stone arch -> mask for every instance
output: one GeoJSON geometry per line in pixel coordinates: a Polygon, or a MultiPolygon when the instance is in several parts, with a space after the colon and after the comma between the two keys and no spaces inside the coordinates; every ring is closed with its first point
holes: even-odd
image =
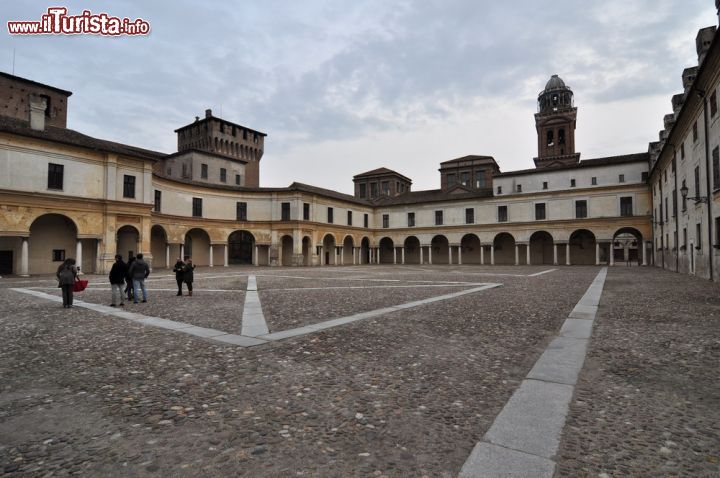
{"type": "Polygon", "coordinates": [[[496,235],[493,241],[494,253],[494,264],[502,264],[506,265],[515,264],[515,238],[509,233],[503,232],[496,235]]]}
{"type": "Polygon", "coordinates": [[[379,262],[386,264],[394,264],[394,243],[392,239],[388,237],[383,237],[379,242],[379,248],[378,246],[379,256],[379,262]]]}
{"type": "Polygon", "coordinates": [[[408,236],[404,241],[403,245],[405,252],[405,264],[420,264],[420,243],[419,239],[415,236],[408,236]]]}
{"type": "Polygon", "coordinates": [[[337,259],[336,242],[335,237],[332,233],[328,233],[324,235],[322,243],[322,265],[333,265],[337,264],[337,259]]]}
{"type": "Polygon", "coordinates": [[[369,238],[365,236],[361,239],[360,254],[360,259],[359,264],[368,264],[370,260],[370,243],[369,238]]]}
{"type": "Polygon", "coordinates": [[[192,259],[193,263],[197,266],[208,266],[210,263],[210,245],[211,243],[210,236],[207,231],[201,228],[191,228],[185,235],[184,255],[192,259]]]}
{"type": "Polygon", "coordinates": [[[442,235],[437,235],[432,238],[430,246],[432,250],[432,255],[431,259],[433,264],[449,264],[449,242],[446,236],[442,235]]]}
{"type": "Polygon", "coordinates": [[[64,260],[68,258],[75,258],[78,230],[76,223],[70,218],[61,214],[50,213],[41,215],[35,218],[29,227],[28,250],[28,268],[29,274],[42,274],[55,273],[64,260]]]}
{"type": "Polygon", "coordinates": [[[354,238],[350,235],[346,235],[343,241],[343,252],[342,256],[344,265],[353,265],[353,260],[354,238]]]}
{"type": "Polygon", "coordinates": [[[531,264],[536,265],[550,265],[554,264],[554,241],[552,235],[546,231],[535,231],[530,237],[529,241],[531,264]]]}
{"type": "Polygon", "coordinates": [[[281,247],[281,266],[288,266],[292,265],[292,260],[294,243],[292,235],[284,235],[281,239],[280,243],[281,247]]]}
{"type": "Polygon", "coordinates": [[[481,241],[477,235],[471,233],[463,236],[461,240],[462,262],[464,264],[481,264],[481,241]]]}
{"type": "MultiPolygon", "coordinates": [[[[613,262],[634,262],[641,263],[644,244],[642,233],[636,229],[631,227],[624,227],[617,230],[613,235],[611,246],[613,257],[613,262]]],[[[680,247],[677,243],[674,247],[680,247]]]]}
{"type": "Polygon", "coordinates": [[[151,227],[151,233],[150,248],[152,256],[152,264],[154,268],[169,267],[170,264],[167,263],[166,250],[167,252],[168,237],[167,233],[161,225],[156,224],[151,227]]]}
{"type": "Polygon", "coordinates": [[[254,236],[251,232],[244,230],[236,230],[229,235],[227,240],[228,244],[228,259],[230,264],[253,264],[253,258],[256,240],[254,236]]]}
{"type": "Polygon", "coordinates": [[[126,262],[131,256],[134,257],[139,252],[143,252],[139,250],[141,246],[140,241],[140,231],[135,226],[129,225],[123,225],[117,230],[116,237],[116,248],[117,254],[121,254],[126,262]]]}
{"type": "Polygon", "coordinates": [[[595,235],[590,231],[586,229],[578,229],[571,234],[569,239],[570,257],[570,264],[577,265],[593,265],[596,263],[595,258],[596,250],[595,252],[596,239],[595,235]]]}

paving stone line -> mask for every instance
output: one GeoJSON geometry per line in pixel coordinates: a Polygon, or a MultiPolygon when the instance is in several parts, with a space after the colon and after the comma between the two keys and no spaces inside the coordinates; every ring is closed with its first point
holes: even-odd
{"type": "Polygon", "coordinates": [[[603,267],[562,326],[558,335],[546,349],[497,417],[481,442],[476,445],[460,471],[459,478],[494,477],[520,477],[525,476],[552,477],[555,469],[554,457],[557,451],[575,385],[584,362],[593,324],[607,273],[607,268],[603,267]]]}
{"type": "Polygon", "coordinates": [[[257,283],[255,275],[248,276],[247,290],[245,296],[245,300],[242,321],[242,328],[241,335],[251,337],[255,337],[268,334],[269,330],[263,313],[261,304],[257,289],[257,283]]]}

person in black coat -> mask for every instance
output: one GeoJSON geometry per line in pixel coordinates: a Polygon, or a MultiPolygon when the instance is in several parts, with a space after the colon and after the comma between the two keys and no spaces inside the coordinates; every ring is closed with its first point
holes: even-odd
{"type": "Polygon", "coordinates": [[[117,307],[119,298],[119,306],[124,306],[124,301],[123,286],[126,282],[126,278],[128,274],[128,268],[122,259],[122,255],[118,254],[115,257],[115,262],[112,267],[109,274],[109,279],[111,286],[112,300],[111,307],[117,307]]]}
{"type": "Polygon", "coordinates": [[[192,297],[193,291],[194,271],[195,267],[190,258],[188,258],[185,263],[183,270],[183,280],[187,286],[188,290],[188,295],[192,297]]]}
{"type": "Polygon", "coordinates": [[[129,271],[132,264],[135,260],[134,256],[130,255],[128,260],[127,267],[128,271],[125,278],[126,286],[124,291],[127,297],[127,301],[133,300],[134,293],[133,289],[133,279],[131,276],[129,271]]]}
{"type": "Polygon", "coordinates": [[[177,296],[182,296],[182,286],[184,278],[184,268],[185,264],[180,257],[178,258],[174,267],[173,271],[175,274],[176,281],[178,288],[177,296]]]}

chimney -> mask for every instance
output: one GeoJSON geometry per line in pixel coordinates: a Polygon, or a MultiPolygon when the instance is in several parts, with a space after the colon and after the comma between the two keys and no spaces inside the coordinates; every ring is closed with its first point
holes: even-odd
{"type": "Polygon", "coordinates": [[[212,117],[212,110],[210,109],[206,109],[205,112],[205,117],[208,118],[212,117]]]}
{"type": "Polygon", "coordinates": [[[713,26],[700,29],[696,38],[696,50],[698,57],[698,64],[701,65],[709,49],[716,32],[717,28],[716,26],[713,26]]]}
{"type": "Polygon", "coordinates": [[[30,125],[33,130],[43,131],[45,128],[45,119],[47,104],[47,98],[32,93],[29,98],[30,114],[30,125]]]}

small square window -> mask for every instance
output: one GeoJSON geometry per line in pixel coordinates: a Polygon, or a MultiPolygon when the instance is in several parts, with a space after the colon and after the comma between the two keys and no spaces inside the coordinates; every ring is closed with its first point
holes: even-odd
{"type": "Polygon", "coordinates": [[[570,186],[572,187],[576,187],[576,181],[575,179],[571,179],[570,182],[570,186]]]}
{"type": "Polygon", "coordinates": [[[522,192],[522,186],[521,184],[517,184],[516,187],[516,192],[518,192],[518,193],[522,192]]]}
{"type": "Polygon", "coordinates": [[[52,261],[55,262],[61,262],[65,261],[65,250],[54,249],[52,252],[52,261]]]}
{"type": "Polygon", "coordinates": [[[502,186],[497,186],[497,193],[498,195],[502,194],[502,186]]]}
{"type": "MultiPolygon", "coordinates": [[[[620,173],[618,179],[619,183],[624,183],[625,181],[625,175],[620,173]]],[[[667,181],[667,176],[665,171],[665,181],[667,181]]]]}
{"type": "Polygon", "coordinates": [[[597,177],[592,177],[591,180],[591,185],[597,185],[597,177]]]}
{"type": "Polygon", "coordinates": [[[542,183],[542,188],[543,190],[547,190],[548,188],[548,182],[546,181],[542,183]]]}

